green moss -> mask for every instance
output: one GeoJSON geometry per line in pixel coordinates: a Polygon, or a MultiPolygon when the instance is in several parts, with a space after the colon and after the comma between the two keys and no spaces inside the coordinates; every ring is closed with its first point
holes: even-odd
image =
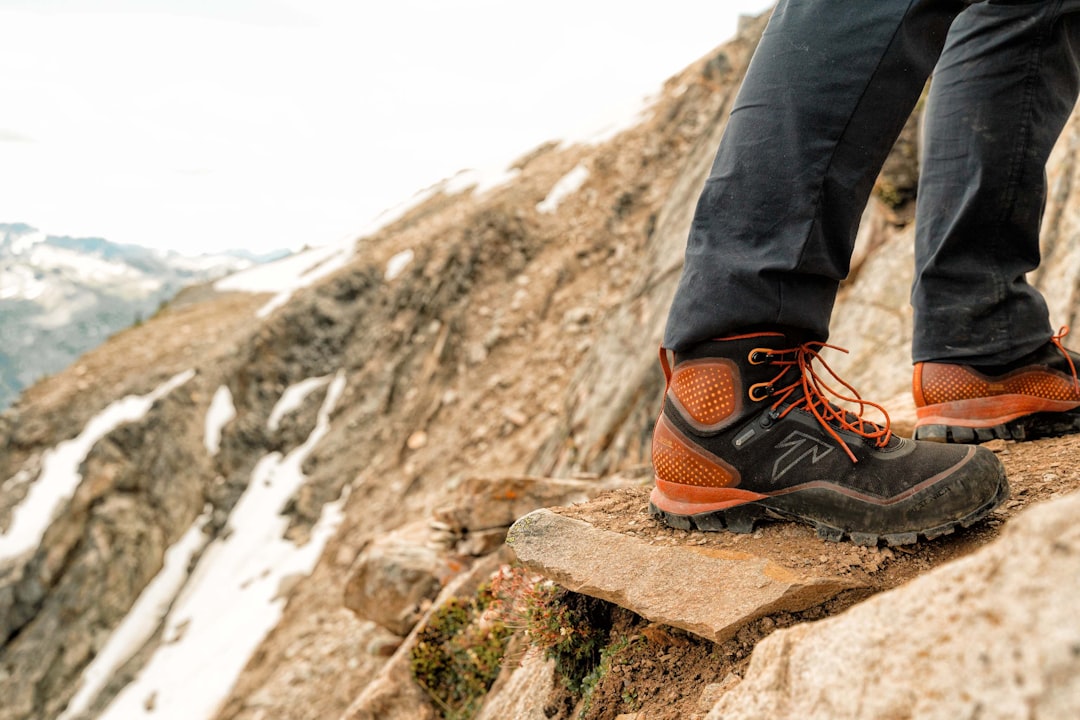
{"type": "Polygon", "coordinates": [[[891,183],[881,180],[875,188],[875,193],[879,200],[892,209],[896,209],[905,203],[909,198],[907,192],[903,191],[891,183]]]}
{"type": "Polygon", "coordinates": [[[546,620],[549,624],[547,634],[555,639],[546,649],[546,657],[554,659],[556,672],[570,691],[576,694],[584,693],[585,683],[601,662],[603,649],[611,626],[610,605],[600,600],[559,588],[553,596],[546,620]]]}
{"type": "MultiPolygon", "coordinates": [[[[610,671],[618,655],[631,646],[633,641],[625,636],[621,636],[600,650],[600,656],[599,661],[592,671],[584,678],[581,684],[581,693],[583,700],[580,715],[583,716],[587,715],[590,708],[593,691],[610,671]]],[[[636,698],[632,692],[624,689],[622,700],[629,706],[633,708],[636,704],[636,698]]]]}
{"type": "Polygon", "coordinates": [[[582,682],[601,662],[601,649],[606,643],[612,624],[610,604],[588,596],[572,592],[538,576],[530,575],[519,567],[507,569],[495,576],[492,585],[498,604],[498,610],[508,625],[522,630],[528,643],[544,653],[545,657],[554,660],[556,673],[568,690],[578,696],[582,691],[582,682]]]}
{"type": "Polygon", "coordinates": [[[418,635],[418,640],[411,653],[411,671],[416,682],[428,692],[442,716],[448,720],[467,720],[475,715],[499,672],[512,630],[492,613],[486,612],[494,600],[489,587],[482,587],[474,598],[455,598],[438,609],[418,635]]]}

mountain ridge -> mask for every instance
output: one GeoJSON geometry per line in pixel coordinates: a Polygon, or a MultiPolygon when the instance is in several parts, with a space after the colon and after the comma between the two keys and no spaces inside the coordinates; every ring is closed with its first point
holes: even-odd
{"type": "Polygon", "coordinates": [[[202,283],[279,256],[279,252],[263,255],[227,253],[211,256],[188,257],[171,251],[154,250],[135,245],[113,243],[103,238],[48,235],[25,223],[0,223],[0,411],[14,401],[23,388],[42,376],[60,370],[117,331],[144,320],[185,287],[202,283]]]}
{"type": "MultiPolygon", "coordinates": [[[[40,546],[0,565],[0,720],[58,717],[88,682],[84,675],[167,564],[166,554],[196,530],[204,539],[180,584],[209,573],[232,539],[252,530],[235,513],[278,482],[302,481],[261,516],[269,544],[299,552],[325,542],[314,565],[275,580],[274,592],[261,608],[281,612],[209,715],[220,719],[427,718],[446,714],[409,673],[409,656],[425,623],[455,599],[449,590],[479,586],[506,558],[500,541],[511,516],[533,507],[574,503],[609,486],[649,483],[649,436],[664,383],[655,356],[695,201],[765,19],[744,23],[740,36],[669,80],[637,124],[595,145],[548,143],[515,162],[509,182],[475,191],[444,183],[377,231],[299,266],[286,294],[201,287],[82,356],[72,367],[33,384],[18,404],[0,415],[0,533],[9,532],[14,517],[58,447],[88,432],[94,419],[124,397],[148,395],[177,377],[191,375],[152,404],[145,414],[107,432],[75,462],[75,494],[58,505],[40,546]],[[381,619],[344,609],[380,605],[381,619]],[[325,537],[323,520],[337,514],[337,532],[325,537]]],[[[897,208],[872,201],[859,239],[857,268],[839,297],[834,339],[853,351],[828,362],[869,396],[899,398],[909,381],[910,313],[897,297],[910,273],[910,228],[897,208]]],[[[130,683],[161,657],[185,648],[185,639],[206,636],[207,613],[184,612],[180,589],[148,623],[146,640],[117,666],[79,718],[101,717],[128,686],[140,691],[125,707],[129,718],[191,717],[173,701],[175,686],[130,683]]],[[[1080,284],[1067,240],[1080,226],[1080,204],[1068,183],[1080,166],[1073,149],[1080,127],[1074,120],[1055,154],[1046,246],[1055,260],[1039,277],[1057,312],[1080,284]]],[[[565,693],[551,701],[552,666],[528,661],[528,673],[507,676],[486,701],[494,709],[521,685],[540,688],[542,700],[500,718],[572,717],[585,710],[565,693]]],[[[664,680],[685,694],[668,703],[682,717],[705,717],[699,698],[719,698],[732,687],[687,676],[664,680]]],[[[222,616],[260,587],[258,571],[219,581],[217,600],[222,616]]],[[[594,701],[588,718],[632,713],[633,683],[594,701]]],[[[770,616],[735,633],[741,658],[779,622],[770,616]]],[[[642,506],[621,520],[629,533],[657,533],[642,506]]],[[[687,643],[701,669],[732,647],[687,643]]],[[[1041,488],[1044,474],[1076,474],[1065,463],[1024,469],[1041,488]]],[[[671,646],[683,641],[670,627],[641,629],[671,646]]],[[[820,551],[846,557],[858,551],[835,544],[820,551]]],[[[931,544],[915,552],[948,552],[946,544],[931,544]]]]}

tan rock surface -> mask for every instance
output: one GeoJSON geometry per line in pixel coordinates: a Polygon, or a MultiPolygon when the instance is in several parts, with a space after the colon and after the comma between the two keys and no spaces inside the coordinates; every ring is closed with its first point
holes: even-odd
{"type": "Polygon", "coordinates": [[[606,490],[632,484],[632,479],[608,478],[603,481],[538,477],[470,477],[454,489],[454,504],[436,510],[434,516],[436,520],[447,524],[452,530],[464,533],[499,528],[508,528],[517,520],[535,509],[555,505],[567,505],[588,500],[606,490]]]}
{"type": "Polygon", "coordinates": [[[708,716],[709,720],[793,719],[864,720],[981,718],[987,720],[1080,718],[1080,562],[1080,492],[1029,509],[1010,523],[998,540],[967,557],[942,566],[897,589],[878,595],[833,618],[776,632],[756,646],[744,680],[718,702],[708,716]]]}
{"type": "Polygon", "coordinates": [[[427,543],[430,533],[427,521],[422,520],[410,524],[399,530],[377,539],[357,558],[344,592],[344,605],[362,619],[372,621],[399,635],[407,635],[431,603],[451,578],[464,569],[463,563],[443,550],[427,543]]]}
{"type": "Polygon", "coordinates": [[[519,665],[504,668],[512,671],[498,679],[488,695],[488,699],[474,720],[548,720],[549,716],[545,712],[545,701],[554,689],[555,680],[554,662],[543,658],[541,654],[533,652],[525,656],[519,665]]]}
{"type": "Polygon", "coordinates": [[[842,591],[859,586],[854,580],[812,574],[788,567],[754,553],[689,546],[657,546],[545,510],[538,510],[521,519],[511,529],[507,541],[521,563],[571,590],[615,603],[651,620],[677,627],[718,642],[728,639],[750,621],[781,611],[801,611],[823,602],[842,591]]]}

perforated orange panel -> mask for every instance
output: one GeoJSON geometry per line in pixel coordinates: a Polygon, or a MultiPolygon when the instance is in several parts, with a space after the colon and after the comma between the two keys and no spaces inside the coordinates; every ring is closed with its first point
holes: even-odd
{"type": "Polygon", "coordinates": [[[737,389],[738,382],[734,365],[729,361],[706,360],[686,362],[677,367],[671,379],[669,391],[689,420],[701,429],[717,428],[739,411],[741,396],[737,389]]]}
{"type": "Polygon", "coordinates": [[[1080,401],[1080,397],[1071,378],[1048,371],[1039,370],[1017,372],[992,381],[962,366],[948,364],[924,363],[922,369],[922,394],[924,404],[936,404],[969,399],[1019,394],[1059,401],[1080,401]]]}
{"type": "Polygon", "coordinates": [[[654,431],[652,449],[654,469],[657,478],[668,482],[705,487],[730,487],[737,484],[739,480],[738,472],[719,458],[699,449],[693,448],[689,442],[673,428],[668,420],[661,416],[654,431]]]}

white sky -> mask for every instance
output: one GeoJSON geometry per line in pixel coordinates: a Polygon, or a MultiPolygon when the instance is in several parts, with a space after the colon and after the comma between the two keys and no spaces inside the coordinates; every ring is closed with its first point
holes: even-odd
{"type": "Polygon", "coordinates": [[[760,13],[773,3],[760,0],[672,0],[663,4],[606,0],[550,0],[540,5],[479,0],[395,0],[381,3],[349,0],[0,0],[0,97],[0,222],[27,222],[50,234],[95,235],[118,241],[195,253],[242,247],[258,251],[330,243],[356,234],[383,210],[464,168],[498,169],[546,139],[578,137],[632,113],[668,77],[732,36],[739,13],[760,13]]]}

